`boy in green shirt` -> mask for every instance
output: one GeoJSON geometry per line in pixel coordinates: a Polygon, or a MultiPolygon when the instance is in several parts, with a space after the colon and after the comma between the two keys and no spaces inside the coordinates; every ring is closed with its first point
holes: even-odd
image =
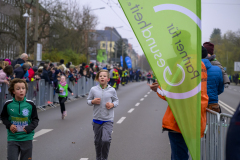
{"type": "Polygon", "coordinates": [[[38,126],[39,118],[38,120],[37,110],[35,105],[31,100],[27,100],[25,96],[28,89],[27,84],[25,80],[16,78],[16,79],[12,80],[10,84],[9,91],[14,98],[5,102],[1,115],[3,123],[6,126],[8,134],[8,147],[7,145],[8,153],[8,160],[17,160],[20,154],[20,160],[32,160],[32,142],[34,134],[34,129],[38,126]]]}

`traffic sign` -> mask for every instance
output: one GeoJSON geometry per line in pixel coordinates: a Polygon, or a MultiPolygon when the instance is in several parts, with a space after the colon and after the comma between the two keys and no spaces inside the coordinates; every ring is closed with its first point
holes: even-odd
{"type": "Polygon", "coordinates": [[[235,72],[240,71],[240,62],[234,62],[234,70],[235,72]]]}

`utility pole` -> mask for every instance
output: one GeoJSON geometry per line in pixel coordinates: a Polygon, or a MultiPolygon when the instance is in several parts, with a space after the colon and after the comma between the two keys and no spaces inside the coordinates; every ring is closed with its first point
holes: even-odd
{"type": "Polygon", "coordinates": [[[89,31],[90,33],[89,24],[90,26],[89,17],[89,12],[91,11],[88,11],[88,16],[87,14],[88,18],[87,21],[88,21],[87,25],[88,23],[87,28],[88,26],[87,31],[87,43],[86,41],[87,44],[86,54],[87,62],[88,65],[89,61],[89,48],[88,50],[89,46],[89,31]]]}
{"type": "Polygon", "coordinates": [[[86,45],[87,48],[86,53],[87,63],[87,65],[89,60],[90,62],[89,49],[89,33],[91,29],[90,22],[90,11],[102,9],[105,9],[105,7],[100,7],[102,8],[99,8],[88,10],[88,16],[87,14],[88,17],[87,22],[88,20],[87,25],[87,38],[86,43],[87,47],[86,45]]]}
{"type": "Polygon", "coordinates": [[[228,66],[228,51],[227,53],[227,68],[228,66]]]}
{"type": "Polygon", "coordinates": [[[115,63],[117,63],[117,48],[115,44],[115,63]]]}
{"type": "Polygon", "coordinates": [[[34,1],[36,2],[35,6],[36,4],[36,12],[35,16],[36,14],[35,21],[35,26],[34,41],[34,65],[37,65],[37,50],[38,36],[38,26],[39,12],[39,4],[38,0],[34,1]]]}
{"type": "Polygon", "coordinates": [[[124,59],[123,55],[124,43],[123,39],[122,38],[122,54],[123,66],[124,68],[124,59]]]}
{"type": "Polygon", "coordinates": [[[25,19],[25,53],[27,53],[27,21],[29,17],[28,12],[27,14],[27,10],[26,12],[23,16],[25,19]]]}
{"type": "Polygon", "coordinates": [[[112,27],[111,30],[111,35],[110,48],[110,53],[109,58],[111,61],[111,57],[112,45],[112,31],[114,27],[112,27]]]}

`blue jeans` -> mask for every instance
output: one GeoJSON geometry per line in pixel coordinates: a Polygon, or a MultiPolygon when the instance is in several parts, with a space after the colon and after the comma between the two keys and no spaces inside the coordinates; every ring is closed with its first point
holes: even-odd
{"type": "Polygon", "coordinates": [[[182,135],[183,134],[178,133],[168,132],[169,140],[170,140],[171,150],[171,160],[187,160],[189,159],[188,150],[187,146],[182,135]]]}

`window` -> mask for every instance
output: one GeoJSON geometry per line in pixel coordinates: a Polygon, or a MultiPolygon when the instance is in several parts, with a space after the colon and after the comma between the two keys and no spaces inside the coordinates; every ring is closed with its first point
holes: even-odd
{"type": "Polygon", "coordinates": [[[6,25],[6,31],[9,31],[9,16],[6,16],[5,27],[6,25]]]}
{"type": "Polygon", "coordinates": [[[5,27],[6,19],[6,18],[4,14],[2,14],[2,28],[5,32],[6,25],[5,27]]]}
{"type": "Polygon", "coordinates": [[[14,26],[14,30],[16,33],[17,29],[17,24],[15,22],[14,26]]]}
{"type": "Polygon", "coordinates": [[[102,43],[102,47],[105,48],[106,47],[105,44],[106,43],[102,43]]]}
{"type": "Polygon", "coordinates": [[[11,57],[13,57],[14,52],[14,48],[12,44],[11,47],[11,51],[9,56],[7,57],[11,59],[11,57]]]}
{"type": "Polygon", "coordinates": [[[29,26],[32,22],[32,15],[33,17],[32,13],[32,9],[30,9],[29,22],[29,26]]]}
{"type": "Polygon", "coordinates": [[[2,13],[0,13],[0,29],[2,29],[2,13]]]}

